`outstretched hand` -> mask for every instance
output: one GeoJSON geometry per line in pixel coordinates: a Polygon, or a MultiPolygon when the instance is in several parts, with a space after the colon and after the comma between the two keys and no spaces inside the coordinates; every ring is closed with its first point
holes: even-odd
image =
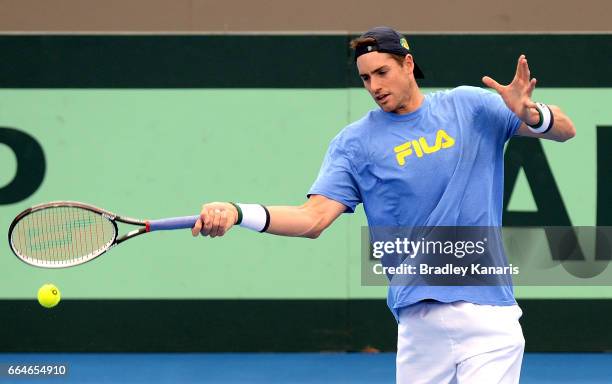
{"type": "Polygon", "coordinates": [[[489,76],[485,76],[481,79],[485,85],[496,90],[501,96],[508,108],[515,113],[519,119],[530,125],[536,125],[539,121],[539,115],[537,112],[535,103],[531,100],[531,96],[537,81],[535,78],[530,79],[530,72],[525,55],[520,55],[518,61],[515,75],[511,83],[505,86],[500,84],[489,76]]]}

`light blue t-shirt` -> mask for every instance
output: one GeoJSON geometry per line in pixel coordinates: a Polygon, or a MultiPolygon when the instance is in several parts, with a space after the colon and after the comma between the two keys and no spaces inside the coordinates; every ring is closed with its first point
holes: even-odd
{"type": "MultiPolygon", "coordinates": [[[[385,112],[380,109],[372,110],[361,119],[344,128],[331,142],[318,177],[308,193],[326,196],[345,205],[348,212],[353,212],[358,203],[363,203],[369,227],[466,226],[500,227],[502,222],[503,184],[503,146],[517,131],[521,122],[506,106],[500,96],[480,88],[463,86],[451,90],[437,92],[426,95],[423,103],[416,111],[402,115],[385,112]]],[[[388,292],[388,304],[397,319],[401,308],[429,298],[444,302],[465,301],[481,304],[498,305],[515,305],[512,287],[508,285],[492,286],[390,286],[388,292]]]]}

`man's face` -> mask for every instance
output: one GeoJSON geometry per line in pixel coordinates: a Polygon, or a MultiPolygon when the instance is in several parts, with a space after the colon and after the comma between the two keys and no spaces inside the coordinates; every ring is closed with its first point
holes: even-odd
{"type": "Polygon", "coordinates": [[[411,56],[407,56],[402,66],[389,54],[374,51],[357,57],[357,67],[361,78],[365,87],[378,105],[386,112],[406,113],[405,109],[407,105],[414,80],[412,75],[412,71],[414,66],[411,56]]]}

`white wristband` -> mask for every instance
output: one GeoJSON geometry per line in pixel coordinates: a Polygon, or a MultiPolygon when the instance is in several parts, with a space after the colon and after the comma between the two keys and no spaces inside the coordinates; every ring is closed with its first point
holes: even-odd
{"type": "Polygon", "coordinates": [[[533,126],[527,125],[530,131],[538,134],[542,134],[548,132],[552,127],[554,123],[554,117],[552,113],[547,105],[542,103],[536,103],[536,108],[538,111],[540,116],[540,120],[538,124],[533,126]]]}
{"type": "Polygon", "coordinates": [[[239,206],[242,212],[242,220],[239,225],[246,228],[260,232],[265,232],[269,225],[270,220],[270,216],[268,211],[263,205],[257,204],[244,204],[238,203],[237,205],[239,206]]]}

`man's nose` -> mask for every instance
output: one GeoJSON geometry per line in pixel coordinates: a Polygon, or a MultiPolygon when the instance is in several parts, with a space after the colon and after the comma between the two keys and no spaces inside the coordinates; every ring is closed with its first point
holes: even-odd
{"type": "Polygon", "coordinates": [[[377,80],[371,79],[370,84],[370,88],[372,93],[375,94],[381,90],[380,85],[380,84],[377,80]]]}

